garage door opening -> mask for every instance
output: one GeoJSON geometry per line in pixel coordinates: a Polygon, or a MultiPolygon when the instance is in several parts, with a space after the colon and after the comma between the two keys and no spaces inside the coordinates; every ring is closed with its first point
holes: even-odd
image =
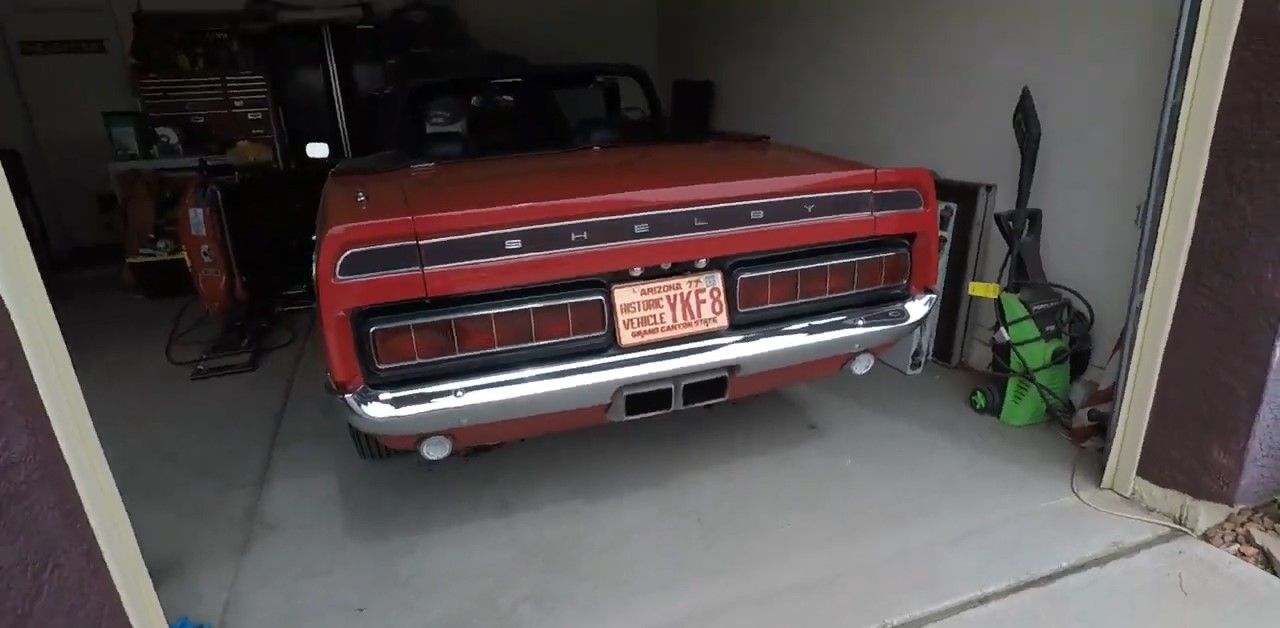
{"type": "MultiPolygon", "coordinates": [[[[1039,253],[1049,280],[1079,290],[1092,310],[1091,348],[1079,379],[1115,386],[1155,237],[1150,194],[1162,194],[1198,3],[1099,3],[1090,10],[1010,2],[983,12],[924,3],[874,4],[649,2],[603,4],[458,2],[445,6],[391,3],[350,11],[165,11],[108,5],[102,12],[13,9],[3,16],[13,124],[5,170],[103,447],[167,619],[185,615],[220,626],[397,624],[480,625],[716,624],[922,621],[1003,585],[1157,538],[1165,529],[1101,514],[1077,500],[1132,515],[1139,509],[1100,486],[1112,426],[1106,405],[1087,430],[1032,414],[1017,422],[973,400],[975,389],[1009,393],[989,371],[1003,331],[1018,344],[1016,316],[995,313],[1006,249],[995,216],[1021,205],[1042,210],[1039,253]],[[1010,119],[1024,85],[1033,93],[1042,134],[1029,202],[1018,203],[1020,154],[1010,119]]],[[[1087,397],[1090,387],[1034,383],[1022,395],[1087,397]]]]}

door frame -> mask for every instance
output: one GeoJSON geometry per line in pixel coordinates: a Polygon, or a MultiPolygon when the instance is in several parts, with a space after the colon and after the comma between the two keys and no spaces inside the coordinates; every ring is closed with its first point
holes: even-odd
{"type": "Polygon", "coordinates": [[[7,179],[0,170],[0,298],[6,305],[54,433],[83,506],[84,511],[131,625],[145,628],[166,626],[155,588],[145,564],[132,526],[100,444],[64,339],[21,223],[14,198],[7,179]]]}
{"type": "Polygon", "coordinates": [[[1158,221],[1147,251],[1141,251],[1131,299],[1130,319],[1136,314],[1136,324],[1127,325],[1121,373],[1114,430],[1101,485],[1127,497],[1132,494],[1163,355],[1173,317],[1195,223],[1213,133],[1243,0],[1201,0],[1179,113],[1165,185],[1154,190],[1163,196],[1163,203],[1147,209],[1149,219],[1158,221]],[[1150,271],[1143,277],[1143,258],[1149,254],[1150,271]]]}

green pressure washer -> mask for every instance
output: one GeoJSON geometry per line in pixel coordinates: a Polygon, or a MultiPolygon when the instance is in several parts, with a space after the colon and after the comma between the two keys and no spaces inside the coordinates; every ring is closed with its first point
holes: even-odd
{"type": "Polygon", "coordinates": [[[1014,110],[1013,125],[1021,159],[1015,209],[994,214],[995,223],[1008,248],[995,284],[973,284],[972,293],[994,299],[996,324],[992,338],[990,372],[1000,380],[975,387],[967,398],[972,411],[997,416],[1002,423],[1017,426],[1031,425],[1053,418],[1069,423],[1074,409],[1069,397],[1071,383],[1086,371],[1091,355],[1090,331],[1095,317],[1091,306],[1078,291],[1047,280],[1040,253],[1040,239],[1043,223],[1043,210],[1027,207],[1040,143],[1040,126],[1031,92],[1025,86],[1014,110]],[[983,294],[982,285],[990,287],[990,294],[983,294]]]}

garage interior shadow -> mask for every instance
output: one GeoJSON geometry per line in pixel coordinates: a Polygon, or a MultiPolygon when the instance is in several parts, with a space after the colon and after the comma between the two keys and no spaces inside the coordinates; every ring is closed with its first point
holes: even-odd
{"type": "MultiPolygon", "coordinates": [[[[97,428],[168,616],[184,614],[223,626],[392,624],[412,619],[417,626],[733,624],[739,619],[860,617],[873,623],[953,602],[1028,573],[1059,568],[1074,558],[1149,539],[1156,532],[1089,511],[1072,499],[1067,482],[1076,452],[1049,427],[1014,429],[968,412],[963,399],[974,374],[933,367],[911,379],[883,367],[862,378],[842,376],[743,401],[519,443],[433,465],[411,455],[380,462],[360,461],[351,449],[338,402],[325,392],[322,355],[306,314],[290,320],[300,341],[267,357],[256,373],[196,382],[163,359],[164,337],[181,301],[146,301],[121,292],[100,276],[53,287],[55,305],[97,428]]],[[[1097,485],[1092,463],[1081,485],[1097,485]]]]}

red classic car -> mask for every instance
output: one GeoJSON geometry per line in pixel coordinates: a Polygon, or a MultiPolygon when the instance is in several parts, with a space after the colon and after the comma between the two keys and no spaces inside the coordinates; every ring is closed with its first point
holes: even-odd
{"type": "Polygon", "coordinates": [[[739,398],[842,371],[866,372],[879,352],[909,334],[933,307],[938,245],[936,202],[931,172],[915,168],[885,169],[754,138],[713,136],[695,141],[669,141],[653,86],[641,70],[627,66],[585,65],[528,71],[520,75],[435,81],[410,88],[391,120],[396,150],[342,163],[328,177],[320,211],[315,271],[319,313],[331,386],[343,398],[358,452],[366,458],[415,449],[432,461],[462,449],[649,416],[739,398]]]}

